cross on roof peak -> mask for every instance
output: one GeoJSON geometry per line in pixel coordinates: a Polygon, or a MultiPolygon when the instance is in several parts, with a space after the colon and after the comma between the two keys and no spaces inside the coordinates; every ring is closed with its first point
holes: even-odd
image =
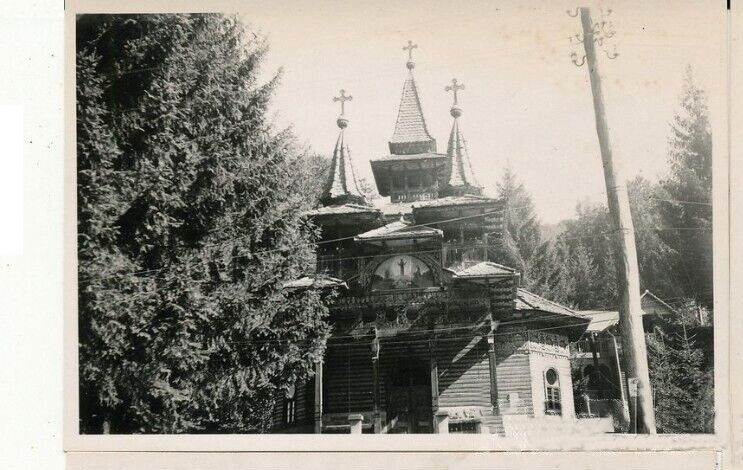
{"type": "Polygon", "coordinates": [[[412,60],[412,53],[413,49],[417,48],[418,46],[417,44],[413,44],[411,40],[409,40],[408,43],[408,45],[403,47],[403,50],[407,50],[409,55],[409,60],[413,61],[412,60]]]}
{"type": "Polygon", "coordinates": [[[408,57],[407,68],[411,71],[414,66],[414,64],[412,55],[413,49],[417,48],[418,46],[417,44],[413,44],[411,40],[409,40],[407,45],[402,48],[403,50],[408,52],[408,57]]]}
{"type": "Polygon", "coordinates": [[[445,91],[453,91],[454,105],[455,106],[457,106],[458,102],[458,90],[462,90],[465,88],[464,84],[459,84],[456,78],[453,78],[451,84],[452,82],[452,84],[445,87],[445,91]]]}
{"type": "Polygon", "coordinates": [[[333,97],[333,102],[340,102],[341,104],[341,115],[342,117],[345,113],[345,103],[346,101],[350,101],[354,98],[350,95],[346,96],[345,93],[345,89],[341,89],[340,92],[340,96],[336,97],[333,97]]]}

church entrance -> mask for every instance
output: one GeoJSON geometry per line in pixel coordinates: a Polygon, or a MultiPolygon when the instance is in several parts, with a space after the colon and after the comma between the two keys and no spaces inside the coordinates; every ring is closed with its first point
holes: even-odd
{"type": "Polygon", "coordinates": [[[430,372],[429,367],[422,361],[411,358],[401,358],[388,380],[387,405],[388,433],[433,433],[430,372]]]}

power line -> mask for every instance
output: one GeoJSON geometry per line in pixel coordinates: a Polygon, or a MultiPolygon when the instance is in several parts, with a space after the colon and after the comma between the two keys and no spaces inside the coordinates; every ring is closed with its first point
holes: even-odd
{"type": "MultiPolygon", "coordinates": [[[[281,248],[271,249],[252,253],[230,256],[224,260],[231,260],[241,258],[256,258],[280,251],[290,251],[293,249],[337,242],[355,238],[355,236],[350,236],[331,240],[293,245],[281,248]]],[[[611,231],[601,232],[596,234],[570,237],[563,237],[558,234],[553,240],[557,242],[575,240],[591,240],[599,238],[603,238],[616,232],[616,229],[611,231]]],[[[710,231],[714,228],[708,227],[654,227],[650,230],[663,231],[710,231]]],[[[329,257],[325,259],[331,262],[349,260],[354,260],[379,257],[384,255],[379,254],[375,255],[362,255],[346,257],[329,257]]],[[[148,270],[136,271],[131,273],[121,274],[118,276],[137,276],[156,273],[168,270],[173,266],[165,266],[165,267],[148,270]]],[[[439,224],[471,217],[481,217],[490,213],[485,213],[476,215],[425,224],[413,225],[405,228],[409,228],[439,224]]],[[[395,252],[394,255],[410,255],[432,253],[437,253],[443,251],[440,249],[428,250],[408,252],[395,252]]],[[[457,249],[470,249],[484,246],[475,244],[465,244],[456,246],[457,249]]],[[[321,257],[324,255],[317,255],[321,257]]]]}
{"type": "MultiPolygon", "coordinates": [[[[584,311],[573,311],[572,315],[562,314],[553,314],[500,322],[498,326],[525,324],[560,319],[570,318],[587,319],[592,320],[596,312],[609,312],[618,310],[616,306],[610,307],[603,306],[584,311]]],[[[439,333],[469,329],[473,330],[487,325],[484,323],[464,326],[414,330],[406,331],[412,334],[439,333]]],[[[246,340],[226,342],[229,344],[235,344],[284,342],[289,340],[277,339],[268,339],[264,340],[246,340]]],[[[374,337],[376,334],[370,334],[330,336],[329,340],[336,339],[358,339],[368,337],[374,337]]],[[[613,319],[598,320],[590,323],[596,324],[600,324],[608,322],[618,322],[619,318],[613,319]]],[[[675,299],[686,298],[682,296],[663,298],[660,301],[667,301],[675,299]]],[[[549,327],[546,329],[570,328],[570,326],[560,325],[562,326],[549,327]]],[[[527,331],[541,331],[541,328],[533,329],[527,331]]],[[[511,334],[511,331],[504,334],[511,334]]],[[[374,325],[369,325],[370,329],[374,325]]]]}
{"type": "Polygon", "coordinates": [[[684,200],[670,199],[652,197],[648,197],[648,199],[664,202],[674,203],[687,204],[696,205],[713,206],[713,204],[709,202],[693,201],[684,200]]]}
{"type": "MultiPolygon", "coordinates": [[[[327,240],[291,245],[284,247],[258,251],[258,252],[232,256],[226,259],[229,260],[240,258],[246,258],[259,257],[271,253],[282,251],[289,251],[293,249],[323,244],[335,243],[356,238],[356,235],[327,240]]],[[[503,212],[501,209],[477,214],[430,222],[423,224],[417,224],[405,226],[404,229],[432,226],[457,221],[473,218],[477,218],[503,212]]],[[[147,270],[137,271],[120,275],[136,276],[160,272],[172,268],[169,266],[147,270]]],[[[221,244],[247,237],[245,236],[219,242],[221,244]]]]}
{"type": "MultiPolygon", "coordinates": [[[[546,331],[569,328],[570,326],[560,325],[530,329],[521,331],[493,332],[492,336],[507,336],[524,333],[546,331]]],[[[358,339],[368,337],[372,337],[375,335],[360,335],[356,336],[346,335],[348,336],[328,337],[327,347],[338,347],[356,345],[362,344],[358,341],[332,342],[330,340],[339,338],[344,339],[358,339]]],[[[433,338],[422,338],[418,339],[407,338],[397,341],[384,341],[382,345],[421,343],[428,342],[433,338]]],[[[269,339],[264,340],[251,340],[228,342],[228,344],[252,344],[275,343],[286,342],[289,340],[269,339]]],[[[474,335],[456,335],[437,338],[435,339],[442,340],[472,339],[474,335]]],[[[431,332],[442,332],[446,329],[438,330],[417,330],[409,332],[412,334],[423,334],[431,332]]],[[[500,322],[500,326],[504,325],[523,324],[525,321],[517,321],[513,322],[500,322]]],[[[613,322],[615,319],[607,319],[603,320],[598,320],[593,324],[599,324],[613,322]]],[[[478,327],[474,325],[469,327],[461,327],[474,329],[478,327]]],[[[533,322],[533,319],[527,322],[533,322]]]]}

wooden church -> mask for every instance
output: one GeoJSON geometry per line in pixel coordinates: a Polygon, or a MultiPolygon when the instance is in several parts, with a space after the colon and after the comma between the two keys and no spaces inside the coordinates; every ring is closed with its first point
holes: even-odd
{"type": "MultiPolygon", "coordinates": [[[[437,142],[428,132],[413,72],[412,43],[408,43],[409,60],[395,130],[389,142],[389,154],[370,162],[378,193],[391,201],[382,209],[370,205],[359,190],[345,133],[349,123],[342,112],[336,123],[340,129],[333,153],[331,171],[321,199],[321,206],[307,215],[323,232],[318,248],[316,274],[285,285],[287,289],[336,289],[329,320],[333,329],[323,361],[316,363],[314,378],[308,383],[293,386],[291,392],[277,400],[272,423],[274,433],[480,433],[507,434],[510,425],[536,420],[569,421],[575,418],[568,344],[583,335],[589,321],[576,312],[518,287],[521,273],[498,262],[506,201],[485,197],[475,177],[459,122],[462,115],[457,93],[465,87],[454,80],[446,91],[453,91],[452,126],[445,154],[437,151],[437,142]]],[[[343,93],[335,101],[349,100],[343,93]]]]}

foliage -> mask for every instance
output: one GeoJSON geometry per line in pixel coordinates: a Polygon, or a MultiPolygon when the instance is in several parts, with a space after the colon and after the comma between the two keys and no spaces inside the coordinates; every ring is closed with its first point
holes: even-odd
{"type": "Polygon", "coordinates": [[[272,398],[295,381],[308,377],[313,361],[321,355],[328,332],[325,303],[316,291],[286,293],[281,284],[312,269],[314,231],[299,215],[311,206],[302,193],[295,191],[300,179],[292,164],[296,150],[290,133],[274,129],[266,119],[266,110],[278,77],[262,85],[257,80],[259,66],[268,48],[261,38],[246,29],[235,17],[212,14],[184,15],[86,15],[77,18],[78,205],[80,430],[85,433],[106,431],[123,433],[252,432],[265,430],[272,398]]]}
{"type": "Polygon", "coordinates": [[[314,207],[318,204],[330,169],[330,160],[323,155],[306,151],[297,157],[294,162],[298,171],[298,193],[307,195],[310,200],[310,205],[314,207]]]}
{"type": "Polygon", "coordinates": [[[532,282],[529,275],[533,259],[540,245],[541,239],[540,223],[536,215],[533,200],[528,192],[513,170],[507,165],[501,179],[497,184],[497,196],[506,201],[506,207],[503,224],[505,228],[500,248],[495,256],[499,262],[517,269],[522,273],[524,282],[528,285],[532,282]]]}
{"type": "MultiPolygon", "coordinates": [[[[713,346],[710,331],[697,326],[711,325],[712,283],[712,192],[711,136],[705,94],[695,85],[689,68],[686,75],[680,109],[674,118],[669,141],[669,173],[657,184],[639,176],[627,184],[634,227],[641,286],[676,305],[679,314],[648,337],[648,354],[659,432],[713,432],[713,346]]],[[[578,309],[615,310],[618,304],[612,227],[606,205],[578,205],[575,218],[561,223],[562,231],[551,240],[540,245],[531,266],[531,288],[541,295],[578,309]]]]}
{"type": "Polygon", "coordinates": [[[682,254],[674,259],[675,283],[679,285],[683,292],[698,299],[706,305],[712,307],[712,209],[710,204],[712,200],[712,139],[709,121],[706,95],[694,82],[691,68],[687,68],[680,108],[673,120],[669,142],[669,155],[670,173],[660,184],[670,200],[661,205],[661,216],[666,226],[689,228],[694,230],[669,230],[662,235],[664,242],[676,252],[682,254]],[[675,201],[689,201],[684,203],[675,201]]]}
{"type": "MultiPolygon", "coordinates": [[[[299,183],[298,192],[309,196],[311,206],[317,206],[321,197],[324,186],[329,176],[331,159],[321,154],[312,152],[308,150],[303,152],[295,159],[294,163],[298,169],[299,183]]],[[[371,204],[380,197],[373,185],[369,183],[367,179],[356,176],[357,187],[368,203],[371,204]]]]}
{"type": "MultiPolygon", "coordinates": [[[[633,222],[642,290],[649,289],[662,298],[693,297],[706,306],[711,307],[712,275],[712,210],[708,203],[711,199],[711,140],[705,95],[696,86],[688,69],[681,102],[681,110],[675,115],[669,146],[670,173],[657,184],[639,176],[627,183],[633,222]]],[[[614,261],[613,230],[605,204],[586,205],[578,204],[575,218],[560,223],[562,231],[553,239],[539,247],[529,277],[533,280],[532,287],[540,293],[582,309],[612,309],[618,304],[614,261]],[[577,287],[575,277],[581,274],[573,271],[579,267],[595,281],[591,284],[584,282],[582,286],[591,288],[587,291],[577,287]]]]}
{"type": "Polygon", "coordinates": [[[679,311],[679,316],[668,319],[667,323],[653,334],[647,336],[648,353],[651,383],[654,391],[654,400],[658,433],[714,433],[714,370],[710,361],[706,356],[705,347],[697,344],[694,325],[697,309],[696,303],[687,301],[679,311]]]}

